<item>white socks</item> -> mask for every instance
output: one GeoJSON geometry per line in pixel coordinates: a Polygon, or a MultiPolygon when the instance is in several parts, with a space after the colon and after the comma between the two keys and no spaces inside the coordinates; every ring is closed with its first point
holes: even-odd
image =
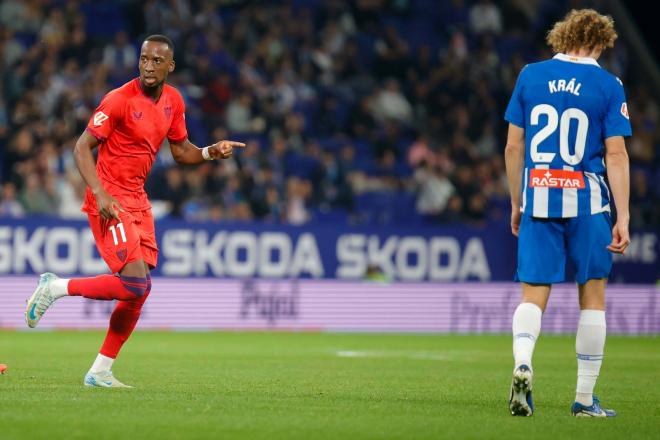
{"type": "Polygon", "coordinates": [[[606,335],[606,328],[605,311],[597,310],[582,310],[580,316],[576,338],[576,348],[578,367],[578,375],[576,393],[576,401],[584,405],[589,406],[593,404],[593,391],[601,366],[603,358],[606,335]]]}
{"type": "Polygon", "coordinates": [[[531,370],[532,366],[532,355],[534,352],[534,346],[541,330],[541,317],[543,314],[540,307],[535,304],[529,303],[520,303],[513,315],[513,323],[512,327],[513,333],[513,357],[515,360],[515,369],[522,365],[527,365],[531,370]]]}
{"type": "Polygon", "coordinates": [[[90,367],[90,372],[95,373],[110,371],[113,363],[114,359],[103,355],[99,353],[91,368],[90,367]]]}
{"type": "Polygon", "coordinates": [[[532,303],[521,303],[516,309],[513,316],[512,330],[513,334],[513,351],[515,362],[515,369],[522,365],[527,365],[531,370],[532,366],[531,361],[536,341],[539,335],[541,326],[542,310],[536,305],[532,303]]]}
{"type": "MultiPolygon", "coordinates": [[[[582,310],[580,316],[576,338],[576,350],[578,362],[578,376],[576,392],[576,401],[586,406],[593,405],[593,391],[602,363],[606,334],[606,328],[605,311],[597,310],[582,310]]],[[[516,368],[524,364],[532,368],[531,362],[536,341],[540,333],[542,313],[541,309],[536,305],[531,303],[522,303],[516,308],[513,318],[512,328],[513,334],[513,350],[516,368]]]]}
{"type": "Polygon", "coordinates": [[[61,278],[62,279],[57,279],[53,281],[50,285],[50,291],[56,298],[60,298],[68,295],[68,287],[69,279],[65,279],[61,278]]]}

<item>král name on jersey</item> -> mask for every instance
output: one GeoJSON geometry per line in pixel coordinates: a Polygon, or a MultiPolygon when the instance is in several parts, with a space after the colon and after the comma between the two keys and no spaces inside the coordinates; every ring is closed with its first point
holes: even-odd
{"type": "Polygon", "coordinates": [[[551,93],[561,92],[565,92],[570,93],[576,96],[580,96],[580,90],[583,84],[575,82],[575,78],[571,78],[571,80],[567,81],[565,79],[553,80],[548,81],[549,92],[551,93]]]}
{"type": "Polygon", "coordinates": [[[580,189],[585,188],[585,185],[583,173],[578,171],[547,169],[530,169],[530,187],[555,188],[580,189]]]}

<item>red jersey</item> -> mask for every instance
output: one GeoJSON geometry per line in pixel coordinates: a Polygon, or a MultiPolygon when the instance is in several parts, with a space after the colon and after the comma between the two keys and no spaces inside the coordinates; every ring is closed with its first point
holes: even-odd
{"type": "MultiPolygon", "coordinates": [[[[172,142],[182,142],[188,137],[185,122],[185,105],[181,96],[175,88],[165,84],[159,99],[155,101],[143,93],[138,77],[120,87],[106,94],[87,125],[87,131],[100,141],[96,171],[102,185],[109,194],[116,198],[126,211],[144,211],[151,207],[144,188],[144,183],[165,137],[172,142]]],[[[88,186],[82,211],[94,214],[98,213],[94,196],[88,186]]]]}

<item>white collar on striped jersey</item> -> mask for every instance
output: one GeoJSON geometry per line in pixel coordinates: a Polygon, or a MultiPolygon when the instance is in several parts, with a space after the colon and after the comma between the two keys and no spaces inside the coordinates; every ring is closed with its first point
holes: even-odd
{"type": "Polygon", "coordinates": [[[600,67],[599,63],[593,58],[589,57],[582,57],[570,55],[570,56],[562,53],[558,53],[552,58],[557,59],[564,61],[577,63],[584,64],[591,64],[600,67]]]}

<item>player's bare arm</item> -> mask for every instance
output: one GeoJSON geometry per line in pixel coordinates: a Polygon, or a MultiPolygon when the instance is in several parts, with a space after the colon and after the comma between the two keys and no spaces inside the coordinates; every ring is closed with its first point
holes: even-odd
{"type": "Polygon", "coordinates": [[[611,252],[623,254],[630,243],[629,228],[629,218],[630,220],[629,207],[630,182],[629,175],[629,159],[626,150],[623,136],[613,136],[605,139],[605,145],[606,151],[605,158],[607,170],[607,174],[617,213],[616,223],[613,228],[612,235],[612,243],[607,247],[611,252]]]}
{"type": "Polygon", "coordinates": [[[520,207],[521,209],[521,184],[524,160],[525,144],[525,132],[524,128],[519,127],[514,124],[509,124],[507,143],[505,149],[505,159],[507,176],[511,199],[511,206],[512,210],[511,217],[511,227],[513,235],[518,236],[521,217],[520,207]]]}
{"type": "Polygon", "coordinates": [[[225,159],[232,157],[235,148],[244,148],[246,144],[240,142],[223,140],[213,144],[204,148],[199,148],[187,139],[181,143],[170,142],[170,148],[174,159],[177,163],[190,165],[204,162],[208,160],[225,159]]]}
{"type": "Polygon", "coordinates": [[[109,220],[113,218],[119,220],[119,212],[123,212],[124,210],[116,199],[111,196],[103,187],[97,175],[96,171],[94,158],[91,151],[98,146],[99,142],[96,138],[86,131],[84,131],[76,143],[74,150],[74,157],[78,170],[95,197],[99,214],[102,217],[109,220]]]}

